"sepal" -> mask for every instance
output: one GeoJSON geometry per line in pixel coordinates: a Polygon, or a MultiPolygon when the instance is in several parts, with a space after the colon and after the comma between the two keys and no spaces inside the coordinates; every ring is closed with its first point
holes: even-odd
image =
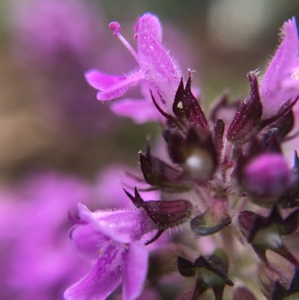
{"type": "Polygon", "coordinates": [[[259,275],[265,296],[270,300],[278,300],[297,299],[299,292],[299,270],[297,266],[291,272],[293,273],[288,274],[274,268],[268,265],[260,265],[259,275]]]}
{"type": "Polygon", "coordinates": [[[242,144],[247,141],[252,135],[254,133],[259,130],[258,126],[261,119],[262,113],[262,105],[260,100],[258,82],[257,78],[254,73],[249,73],[248,78],[250,82],[251,90],[250,94],[244,101],[241,105],[234,118],[227,132],[227,138],[230,142],[235,143],[242,144]]]}
{"type": "Polygon", "coordinates": [[[268,263],[266,255],[266,250],[271,250],[280,255],[296,266],[299,266],[299,260],[291,253],[282,240],[282,236],[290,235],[296,231],[298,227],[299,209],[295,210],[284,219],[281,216],[276,206],[274,206],[269,216],[265,217],[262,216],[250,211],[243,211],[238,214],[238,222],[242,233],[247,240],[251,245],[256,253],[263,262],[268,263]]]}
{"type": "Polygon", "coordinates": [[[214,126],[214,137],[215,149],[217,153],[218,157],[221,157],[222,152],[224,143],[223,139],[225,127],[225,123],[221,119],[217,119],[214,126]]]}
{"type": "Polygon", "coordinates": [[[289,287],[285,287],[281,282],[277,281],[275,283],[274,289],[271,298],[271,300],[285,299],[287,297],[297,294],[298,297],[299,291],[299,269],[297,268],[295,268],[295,270],[294,275],[290,284],[289,287]]]}
{"type": "Polygon", "coordinates": [[[186,181],[182,179],[183,175],[181,171],[169,165],[158,158],[151,155],[150,149],[150,145],[151,144],[147,143],[146,152],[144,155],[142,152],[138,152],[140,163],[141,168],[145,181],[156,188],[164,189],[169,191],[178,192],[183,192],[191,188],[191,184],[186,181]]]}
{"type": "Polygon", "coordinates": [[[142,208],[148,215],[156,225],[158,229],[157,234],[150,240],[145,243],[147,244],[151,243],[154,241],[167,229],[178,225],[184,222],[190,217],[191,211],[192,206],[190,202],[186,200],[158,201],[144,201],[138,192],[137,188],[135,188],[135,194],[134,196],[129,193],[126,189],[125,192],[132,201],[134,205],[138,208],[142,208]]]}
{"type": "Polygon", "coordinates": [[[210,134],[209,124],[197,100],[194,96],[191,91],[191,77],[190,74],[185,88],[182,79],[179,85],[178,89],[176,93],[173,105],[173,111],[176,116],[187,128],[192,127],[195,129],[199,136],[203,139],[207,138],[210,134]]]}
{"type": "Polygon", "coordinates": [[[218,249],[212,255],[205,257],[200,255],[193,263],[182,257],[178,257],[177,263],[179,272],[182,276],[187,277],[195,276],[195,286],[192,298],[192,300],[198,299],[207,289],[211,288],[213,291],[215,296],[215,300],[222,300],[224,291],[225,285],[233,286],[233,282],[228,276],[228,259],[226,254],[222,250],[218,249]]]}
{"type": "Polygon", "coordinates": [[[220,198],[214,198],[212,201],[210,206],[201,214],[192,219],[190,223],[192,231],[197,234],[203,236],[213,234],[219,231],[226,226],[231,223],[231,219],[227,211],[227,200],[220,198]]]}

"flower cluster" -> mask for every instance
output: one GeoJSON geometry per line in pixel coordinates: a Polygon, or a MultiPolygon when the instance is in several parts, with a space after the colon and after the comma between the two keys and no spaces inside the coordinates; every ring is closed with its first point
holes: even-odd
{"type": "Polygon", "coordinates": [[[144,152],[138,152],[142,179],[134,175],[139,181],[147,184],[146,188],[126,186],[124,191],[135,207],[118,210],[99,210],[91,213],[84,205],[78,205],[79,218],[71,232],[73,243],[94,261],[94,266],[88,275],[69,288],[64,295],[66,300],[85,299],[118,299],[120,291],[118,287],[122,281],[122,299],[145,299],[148,292],[152,294],[150,299],[235,299],[284,299],[299,294],[299,260],[294,241],[297,235],[299,212],[299,160],[295,146],[292,150],[294,159],[292,166],[288,163],[286,147],[298,143],[296,127],[298,120],[296,104],[299,97],[299,44],[295,18],[285,22],[282,31],[282,42],[263,76],[258,76],[256,72],[248,72],[250,94],[242,101],[228,101],[227,94],[221,97],[208,114],[204,113],[191,89],[192,74],[191,70],[185,83],[178,68],[162,44],[162,28],[157,16],[147,13],[139,18],[135,26],[137,45],[137,51],[122,37],[120,24],[112,21],[110,28],[134,56],[139,67],[127,76],[110,75],[96,70],[87,71],[86,78],[89,84],[99,90],[97,97],[100,101],[110,100],[123,96],[132,87],[140,85],[144,99],[124,99],[112,104],[111,108],[142,122],[159,121],[163,129],[163,136],[167,151],[168,161],[161,159],[159,153],[154,155],[149,141],[144,152]],[[158,199],[144,200],[140,194],[141,190],[156,190],[161,193],[158,199]],[[177,227],[181,228],[161,244],[163,233],[177,227]],[[184,277],[191,278],[187,282],[184,277]]]}

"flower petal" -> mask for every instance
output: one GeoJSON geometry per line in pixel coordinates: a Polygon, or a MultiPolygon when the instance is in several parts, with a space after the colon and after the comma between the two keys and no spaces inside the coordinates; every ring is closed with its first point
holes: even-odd
{"type": "Polygon", "coordinates": [[[124,248],[117,247],[117,246],[113,244],[109,244],[102,255],[97,262],[95,266],[88,275],[67,289],[64,294],[64,299],[67,300],[100,300],[104,299],[114,291],[116,287],[120,284],[121,280],[120,265],[124,248]]]}
{"type": "Polygon", "coordinates": [[[136,72],[122,80],[120,80],[109,86],[108,86],[97,94],[97,99],[102,101],[115,99],[123,95],[131,88],[137,85],[143,77],[143,73],[140,69],[140,71],[136,72]]]}
{"type": "Polygon", "coordinates": [[[279,107],[291,98],[297,96],[295,92],[290,93],[282,87],[283,81],[289,79],[290,76],[298,55],[298,38],[295,18],[292,18],[284,24],[282,33],[283,35],[283,39],[266,71],[261,85],[260,92],[263,104],[263,118],[269,117],[278,111],[279,107]]]}
{"type": "Polygon", "coordinates": [[[138,18],[137,22],[134,27],[135,30],[138,34],[139,28],[139,24],[141,21],[143,27],[150,31],[150,33],[155,39],[158,43],[162,43],[162,26],[158,18],[154,15],[147,13],[146,15],[145,13],[142,17],[138,18]]]}
{"type": "Polygon", "coordinates": [[[117,98],[123,95],[131,88],[137,85],[142,78],[143,78],[143,74],[141,70],[138,71],[128,76],[120,76],[107,74],[97,70],[92,69],[85,73],[85,77],[87,82],[93,87],[101,91],[97,95],[97,99],[103,101],[112,99],[117,98]]]}
{"type": "Polygon", "coordinates": [[[96,259],[98,258],[99,254],[99,250],[103,245],[103,244],[109,240],[109,238],[108,238],[102,234],[96,231],[92,225],[88,224],[79,224],[74,226],[71,230],[71,238],[75,246],[80,252],[84,254],[91,259],[97,260],[96,259]]]}
{"type": "Polygon", "coordinates": [[[152,121],[155,122],[161,119],[161,115],[155,107],[153,103],[146,99],[136,99],[126,98],[116,102],[113,102],[110,106],[111,110],[117,115],[131,118],[136,124],[141,124],[152,121]]]}
{"type": "Polygon", "coordinates": [[[89,85],[90,85],[96,89],[100,90],[104,90],[115,84],[119,83],[125,80],[127,78],[124,76],[110,75],[94,69],[91,69],[85,73],[85,78],[89,85]]]}
{"type": "Polygon", "coordinates": [[[137,298],[141,294],[146,277],[147,273],[148,265],[148,250],[142,242],[135,242],[130,244],[130,247],[128,253],[126,253],[126,257],[123,262],[122,268],[123,272],[123,289],[122,300],[132,300],[137,298]]]}
{"type": "Polygon", "coordinates": [[[133,241],[139,240],[142,236],[155,228],[153,223],[144,210],[128,209],[110,211],[106,210],[99,210],[93,213],[88,210],[84,205],[78,203],[78,208],[80,219],[92,225],[96,231],[120,243],[129,243],[133,241]]]}
{"type": "Polygon", "coordinates": [[[167,113],[172,113],[172,105],[180,80],[180,73],[175,64],[164,47],[162,46],[161,41],[156,38],[155,33],[155,25],[152,29],[153,24],[157,24],[158,20],[156,16],[149,14],[145,14],[139,19],[138,26],[138,57],[140,66],[144,73],[144,76],[150,85],[158,91],[166,102],[167,113]]]}

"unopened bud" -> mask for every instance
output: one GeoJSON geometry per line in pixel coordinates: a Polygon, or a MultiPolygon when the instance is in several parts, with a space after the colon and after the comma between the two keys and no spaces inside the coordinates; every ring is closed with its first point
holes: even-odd
{"type": "Polygon", "coordinates": [[[242,174],[243,184],[247,192],[251,195],[255,197],[264,198],[269,198],[278,197],[290,186],[292,179],[291,173],[287,164],[285,160],[282,155],[275,153],[265,154],[259,155],[251,160],[244,169],[242,174]]]}

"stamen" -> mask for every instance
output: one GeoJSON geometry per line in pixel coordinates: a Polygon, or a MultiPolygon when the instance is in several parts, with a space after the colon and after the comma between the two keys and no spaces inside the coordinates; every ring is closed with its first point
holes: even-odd
{"type": "Polygon", "coordinates": [[[109,27],[113,32],[114,37],[118,37],[119,33],[120,35],[121,29],[121,25],[117,22],[111,22],[109,25],[109,27]]]}
{"type": "Polygon", "coordinates": [[[117,22],[114,21],[109,24],[109,27],[113,32],[114,37],[117,37],[124,45],[129,51],[137,62],[139,64],[138,56],[136,51],[134,49],[124,37],[122,36],[121,31],[121,25],[117,22]]]}

